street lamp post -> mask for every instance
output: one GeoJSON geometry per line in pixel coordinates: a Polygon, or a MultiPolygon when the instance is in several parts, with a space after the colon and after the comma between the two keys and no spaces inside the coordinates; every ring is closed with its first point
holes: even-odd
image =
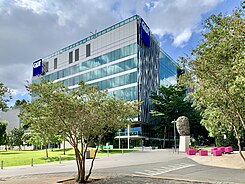
{"type": "Polygon", "coordinates": [[[128,149],[130,149],[130,127],[128,123],[128,131],[127,129],[128,133],[128,149]]]}
{"type": "Polygon", "coordinates": [[[66,154],[65,145],[65,133],[63,136],[63,154],[65,155],[66,154]]]}
{"type": "MultiPolygon", "coordinates": [[[[175,118],[173,122],[172,122],[174,125],[174,143],[175,153],[176,151],[176,146],[177,148],[176,143],[176,123],[175,118]]],[[[178,109],[175,110],[176,115],[178,115],[178,109]]]]}
{"type": "Polygon", "coordinates": [[[120,143],[120,129],[119,132],[119,150],[121,148],[120,143]]]}
{"type": "Polygon", "coordinates": [[[174,120],[175,121],[170,122],[174,124],[174,149],[176,153],[176,127],[175,129],[176,125],[176,121],[174,120]]]}

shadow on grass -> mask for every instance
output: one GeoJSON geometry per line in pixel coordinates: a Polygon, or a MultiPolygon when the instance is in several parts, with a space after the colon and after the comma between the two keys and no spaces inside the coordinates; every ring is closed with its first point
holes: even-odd
{"type": "MultiPolygon", "coordinates": [[[[120,150],[109,150],[109,153],[112,154],[119,154],[123,152],[124,153],[135,152],[135,150],[122,150],[124,151],[120,150]]],[[[102,154],[106,154],[107,152],[107,150],[101,150],[97,153],[102,154]]]]}
{"type": "MultiPolygon", "coordinates": [[[[51,152],[62,152],[63,154],[64,149],[55,149],[51,152]]],[[[69,151],[74,149],[73,148],[66,148],[65,151],[69,151]]]]}
{"type": "Polygon", "coordinates": [[[67,156],[71,156],[75,157],[75,153],[70,153],[72,154],[66,154],[67,156]]]}
{"type": "MultiPolygon", "coordinates": [[[[60,161],[60,158],[58,157],[49,157],[47,158],[40,158],[40,159],[45,161],[48,162],[55,162],[60,161]]],[[[75,159],[74,155],[73,157],[69,156],[71,157],[61,157],[61,161],[64,161],[75,160],[75,159]]]]}
{"type": "Polygon", "coordinates": [[[18,153],[17,151],[13,152],[12,151],[8,152],[9,151],[3,151],[5,152],[0,152],[0,155],[11,155],[22,154],[22,152],[20,152],[18,153]]]}

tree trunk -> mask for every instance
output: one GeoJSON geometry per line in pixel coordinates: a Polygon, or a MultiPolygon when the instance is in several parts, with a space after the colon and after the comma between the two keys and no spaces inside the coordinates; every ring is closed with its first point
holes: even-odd
{"type": "Polygon", "coordinates": [[[86,147],[83,153],[82,162],[83,167],[81,171],[82,176],[81,174],[82,178],[82,183],[85,183],[86,179],[85,170],[85,166],[86,156],[86,152],[87,150],[86,147]]]}
{"type": "Polygon", "coordinates": [[[166,140],[167,127],[165,125],[164,127],[164,131],[163,144],[163,150],[165,148],[166,140]]]}
{"type": "Polygon", "coordinates": [[[86,157],[85,158],[86,151],[86,147],[83,153],[81,153],[80,152],[77,146],[73,149],[75,149],[76,160],[78,172],[77,181],[79,183],[86,183],[85,170],[85,163],[86,157]],[[82,154],[82,156],[80,155],[82,154]]]}
{"type": "Polygon", "coordinates": [[[63,154],[65,155],[66,154],[65,147],[65,139],[64,137],[63,150],[63,154]]]}
{"type": "Polygon", "coordinates": [[[77,147],[74,147],[75,154],[76,158],[77,168],[78,175],[77,176],[77,181],[79,182],[81,179],[81,175],[80,171],[82,166],[81,163],[81,158],[80,153],[77,147]]]}
{"type": "Polygon", "coordinates": [[[86,177],[86,182],[88,180],[91,174],[94,162],[94,161],[96,157],[97,151],[98,153],[99,146],[97,146],[93,159],[90,167],[88,175],[86,177]]]}
{"type": "Polygon", "coordinates": [[[224,89],[228,97],[233,104],[235,109],[236,109],[236,111],[238,118],[242,124],[244,129],[245,129],[245,123],[243,118],[236,103],[234,99],[232,99],[230,95],[228,90],[226,88],[224,89]]]}
{"type": "Polygon", "coordinates": [[[238,114],[239,120],[240,120],[242,124],[244,129],[245,129],[245,123],[240,113],[239,112],[238,110],[237,112],[237,116],[238,114]]]}
{"type": "Polygon", "coordinates": [[[238,132],[234,124],[232,122],[233,129],[234,129],[237,141],[237,144],[239,148],[239,153],[245,163],[245,158],[243,154],[242,153],[241,145],[240,138],[238,134],[238,132]]]}
{"type": "Polygon", "coordinates": [[[48,158],[48,144],[46,144],[46,158],[48,158]]]}
{"type": "Polygon", "coordinates": [[[238,141],[239,153],[245,163],[245,158],[243,154],[242,153],[241,144],[240,143],[240,139],[238,139],[238,141]]]}

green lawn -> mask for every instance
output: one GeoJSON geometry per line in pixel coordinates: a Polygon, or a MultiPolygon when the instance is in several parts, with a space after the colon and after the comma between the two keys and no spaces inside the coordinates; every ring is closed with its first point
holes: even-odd
{"type": "MultiPolygon", "coordinates": [[[[53,151],[49,150],[48,149],[49,157],[50,158],[46,158],[46,154],[45,150],[17,151],[10,151],[12,150],[5,151],[1,150],[0,153],[0,166],[2,161],[3,161],[3,163],[4,167],[13,166],[27,165],[31,165],[31,163],[33,158],[34,165],[36,164],[40,164],[52,162],[59,162],[60,156],[61,158],[61,162],[75,159],[75,157],[73,149],[66,149],[66,155],[63,154],[63,149],[54,149],[53,151]]],[[[112,154],[118,154],[123,152],[121,150],[120,150],[110,150],[109,153],[112,154]]],[[[97,153],[97,156],[105,156],[107,155],[107,151],[101,151],[97,153]]],[[[124,153],[135,151],[133,150],[123,150],[124,153]]]]}

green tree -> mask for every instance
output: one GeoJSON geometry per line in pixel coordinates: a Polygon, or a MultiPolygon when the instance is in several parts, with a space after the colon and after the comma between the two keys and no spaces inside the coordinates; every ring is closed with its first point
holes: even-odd
{"type": "MultiPolygon", "coordinates": [[[[36,120],[37,120],[37,123],[32,123],[35,122],[32,117],[26,118],[24,122],[23,120],[23,127],[29,127],[29,129],[32,133],[30,134],[34,134],[31,138],[31,139],[35,144],[35,140],[36,138],[38,142],[40,138],[41,140],[42,145],[40,146],[45,146],[45,150],[46,158],[48,158],[48,149],[49,139],[54,133],[52,129],[53,128],[49,128],[50,125],[49,122],[54,120],[52,118],[50,115],[50,112],[46,111],[48,109],[43,107],[37,106],[41,104],[36,104],[35,102],[31,103],[25,102],[22,104],[22,108],[25,109],[25,107],[28,107],[28,105],[32,104],[31,108],[42,108],[32,112],[28,112],[31,113],[35,114],[31,116],[39,116],[36,120]],[[37,113],[41,114],[39,115],[41,116],[38,115],[37,113]]],[[[22,113],[20,113],[20,119],[22,113]]],[[[27,109],[30,110],[32,109],[27,109]]]]}
{"type": "Polygon", "coordinates": [[[6,146],[10,147],[9,148],[9,149],[13,149],[14,144],[13,146],[13,144],[12,137],[10,132],[7,132],[6,135],[6,146]]]}
{"type": "Polygon", "coordinates": [[[106,143],[108,143],[112,144],[115,139],[114,139],[116,135],[116,134],[118,131],[119,130],[112,129],[108,129],[105,135],[104,136],[104,137],[101,142],[103,144],[101,145],[106,145],[106,143]]]}
{"type": "Polygon", "coordinates": [[[40,129],[46,130],[48,132],[56,134],[65,135],[66,140],[73,146],[75,153],[78,172],[78,182],[83,183],[89,179],[92,170],[95,157],[94,157],[87,175],[85,172],[85,165],[86,153],[89,145],[93,143],[98,146],[95,152],[95,156],[98,150],[98,148],[104,136],[109,129],[115,129],[117,130],[125,126],[130,123],[130,119],[138,115],[138,102],[132,102],[130,103],[123,100],[108,97],[106,92],[98,91],[96,87],[92,86],[86,86],[82,81],[80,84],[78,89],[71,91],[60,83],[55,83],[42,81],[40,84],[32,84],[28,86],[28,89],[32,95],[36,95],[36,100],[33,101],[24,105],[20,116],[24,123],[30,123],[30,128],[36,131],[40,129]],[[80,150],[78,146],[80,142],[82,145],[80,150]]]}
{"type": "Polygon", "coordinates": [[[5,145],[6,143],[6,139],[7,133],[6,135],[6,130],[8,123],[7,121],[0,121],[0,145],[5,145]]]}
{"type": "Polygon", "coordinates": [[[181,58],[185,68],[189,68],[183,76],[181,81],[189,87],[194,89],[194,92],[189,95],[193,100],[196,108],[203,111],[202,115],[203,119],[201,122],[209,131],[211,136],[215,136],[217,133],[227,129],[233,131],[236,138],[239,149],[239,153],[245,162],[245,159],[241,151],[241,144],[240,140],[245,127],[245,75],[245,26],[244,5],[242,8],[234,10],[233,14],[225,17],[221,14],[217,15],[213,15],[206,20],[205,27],[206,32],[203,35],[203,41],[193,50],[191,55],[185,58],[181,58]]]}
{"type": "Polygon", "coordinates": [[[20,151],[21,149],[21,145],[23,145],[23,140],[22,140],[24,133],[24,129],[22,128],[13,128],[15,129],[11,130],[9,135],[10,143],[12,147],[14,146],[18,146],[19,148],[20,151]]]}
{"type": "Polygon", "coordinates": [[[14,107],[21,107],[21,106],[26,104],[27,102],[27,101],[23,99],[21,100],[20,101],[19,99],[15,101],[15,103],[14,107]]]}
{"type": "Polygon", "coordinates": [[[52,145],[51,144],[52,148],[51,146],[53,152],[54,145],[57,144],[59,145],[61,142],[62,144],[63,138],[61,135],[51,134],[49,137],[49,141],[52,145]]]}
{"type": "Polygon", "coordinates": [[[4,111],[6,110],[8,106],[7,107],[7,102],[10,100],[6,97],[8,97],[9,94],[10,96],[10,92],[8,88],[4,86],[4,84],[0,82],[0,111],[4,111]]]}
{"type": "Polygon", "coordinates": [[[35,145],[35,149],[38,149],[40,147],[41,150],[43,143],[42,138],[38,135],[40,134],[34,133],[32,131],[32,133],[28,135],[27,143],[28,141],[28,143],[33,145],[34,147],[35,145]]]}
{"type": "Polygon", "coordinates": [[[176,119],[181,116],[185,116],[189,118],[191,133],[196,139],[199,135],[203,135],[206,139],[208,134],[204,127],[200,124],[201,119],[200,114],[200,113],[193,108],[191,107],[192,103],[187,101],[183,101],[186,95],[186,90],[175,85],[176,86],[168,86],[170,87],[160,86],[159,89],[159,93],[153,92],[151,96],[152,101],[153,105],[153,110],[150,112],[152,113],[154,122],[156,119],[157,123],[158,124],[154,127],[159,134],[159,136],[164,138],[163,147],[165,146],[165,141],[167,132],[167,128],[169,131],[169,128],[174,126],[170,123],[174,120],[178,120],[176,119]]]}

